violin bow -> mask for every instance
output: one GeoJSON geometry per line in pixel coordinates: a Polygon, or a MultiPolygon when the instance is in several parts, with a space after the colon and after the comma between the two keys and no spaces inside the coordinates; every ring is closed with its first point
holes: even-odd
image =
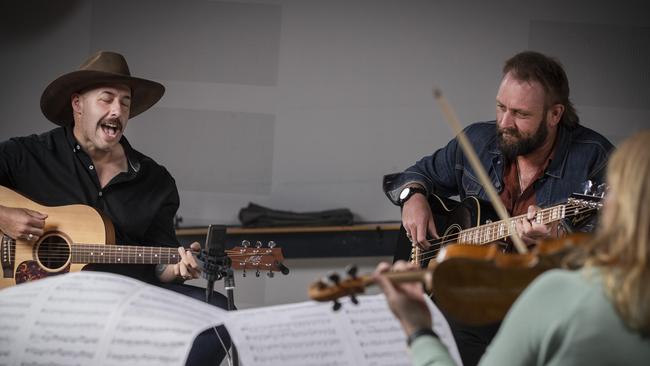
{"type": "MultiPolygon", "coordinates": [[[[439,89],[434,88],[433,95],[441,108],[446,121],[451,128],[456,134],[461,147],[468,159],[472,167],[477,174],[480,181],[487,194],[490,201],[500,219],[506,222],[510,222],[510,218],[505,207],[499,197],[477,155],[463,131],[458,119],[444,96],[439,89]]],[[[528,253],[527,247],[521,239],[517,230],[513,230],[512,237],[513,243],[515,247],[520,254],[528,253]]]]}

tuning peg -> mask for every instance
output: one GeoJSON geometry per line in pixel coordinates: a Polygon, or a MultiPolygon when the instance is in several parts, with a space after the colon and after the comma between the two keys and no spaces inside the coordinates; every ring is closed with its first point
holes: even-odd
{"type": "Polygon", "coordinates": [[[604,197],[607,190],[607,186],[606,183],[602,183],[596,187],[594,194],[594,196],[603,197],[604,197]]]}
{"type": "Polygon", "coordinates": [[[329,280],[333,283],[337,285],[340,283],[340,276],[336,273],[333,272],[328,275],[329,280]]]}
{"type": "Polygon", "coordinates": [[[340,302],[338,300],[334,300],[333,306],[333,310],[336,311],[338,311],[341,307],[342,306],[340,302]]]}
{"type": "Polygon", "coordinates": [[[273,278],[274,277],[274,273],[273,272],[269,270],[269,272],[267,272],[267,276],[270,278],[273,278]]]}
{"type": "Polygon", "coordinates": [[[351,293],[350,298],[351,302],[356,305],[358,305],[359,301],[358,301],[357,297],[352,294],[351,293]]]}
{"type": "Polygon", "coordinates": [[[582,193],[586,195],[590,195],[592,193],[593,183],[591,180],[587,180],[581,184],[581,189],[582,193]]]}
{"type": "Polygon", "coordinates": [[[355,265],[349,265],[346,269],[347,274],[353,279],[357,278],[358,267],[355,265]]]}
{"type": "Polygon", "coordinates": [[[262,246],[262,242],[260,241],[256,241],[255,247],[257,248],[261,248],[262,246]]]}
{"type": "Polygon", "coordinates": [[[269,241],[267,245],[268,245],[268,248],[274,248],[276,245],[277,244],[273,241],[269,241]]]}
{"type": "Polygon", "coordinates": [[[243,240],[241,243],[242,247],[246,248],[250,247],[250,241],[246,240],[243,240]]]}

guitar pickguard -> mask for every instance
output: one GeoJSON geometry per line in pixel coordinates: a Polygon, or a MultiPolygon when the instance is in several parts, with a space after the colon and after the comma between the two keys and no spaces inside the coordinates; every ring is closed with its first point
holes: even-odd
{"type": "Polygon", "coordinates": [[[15,273],[15,280],[16,284],[32,281],[51,276],[67,273],[70,271],[70,265],[67,266],[61,270],[54,272],[49,272],[42,269],[39,265],[37,261],[32,260],[28,260],[20,263],[17,267],[15,273]]]}

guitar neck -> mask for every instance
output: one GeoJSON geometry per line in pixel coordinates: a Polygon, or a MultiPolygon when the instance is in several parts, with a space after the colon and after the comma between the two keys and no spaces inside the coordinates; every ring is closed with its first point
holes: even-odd
{"type": "Polygon", "coordinates": [[[73,263],[96,263],[119,264],[174,264],[179,262],[180,256],[177,248],[136,246],[118,245],[75,244],[72,247],[71,259],[73,263]]]}
{"type": "MultiPolygon", "coordinates": [[[[509,219],[495,222],[464,230],[458,233],[458,242],[469,244],[483,245],[509,237],[516,229],[516,223],[524,221],[527,215],[521,215],[509,219]]],[[[563,204],[538,211],[534,221],[540,224],[547,224],[561,220],[566,216],[566,205],[563,204]]]]}

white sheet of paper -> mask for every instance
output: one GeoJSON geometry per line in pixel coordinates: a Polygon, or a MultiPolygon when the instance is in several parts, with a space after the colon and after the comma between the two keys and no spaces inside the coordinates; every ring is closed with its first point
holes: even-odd
{"type": "Polygon", "coordinates": [[[458,366],[463,366],[463,364],[454,338],[450,327],[446,319],[438,307],[433,302],[429,296],[424,295],[428,307],[432,314],[433,322],[433,330],[438,336],[440,340],[446,347],[452,358],[458,366]]]}
{"type": "Polygon", "coordinates": [[[74,272],[8,288],[0,292],[0,364],[95,365],[183,365],[195,336],[209,327],[222,324],[227,312],[188,297],[123,276],[98,272],[74,272]]]}
{"type": "MultiPolygon", "coordinates": [[[[337,312],[333,312],[331,304],[311,302],[244,310],[230,313],[225,323],[239,351],[240,359],[244,366],[285,365],[316,365],[320,366],[367,365],[411,365],[411,359],[406,344],[406,337],[399,323],[388,308],[384,294],[369,296],[359,296],[359,305],[350,304],[349,300],[342,300],[343,307],[337,312]]],[[[440,339],[451,349],[452,356],[459,361],[458,352],[447,322],[438,311],[437,319],[434,330],[440,335],[440,339]]],[[[437,310],[429,299],[429,306],[433,311],[437,310]]]]}

